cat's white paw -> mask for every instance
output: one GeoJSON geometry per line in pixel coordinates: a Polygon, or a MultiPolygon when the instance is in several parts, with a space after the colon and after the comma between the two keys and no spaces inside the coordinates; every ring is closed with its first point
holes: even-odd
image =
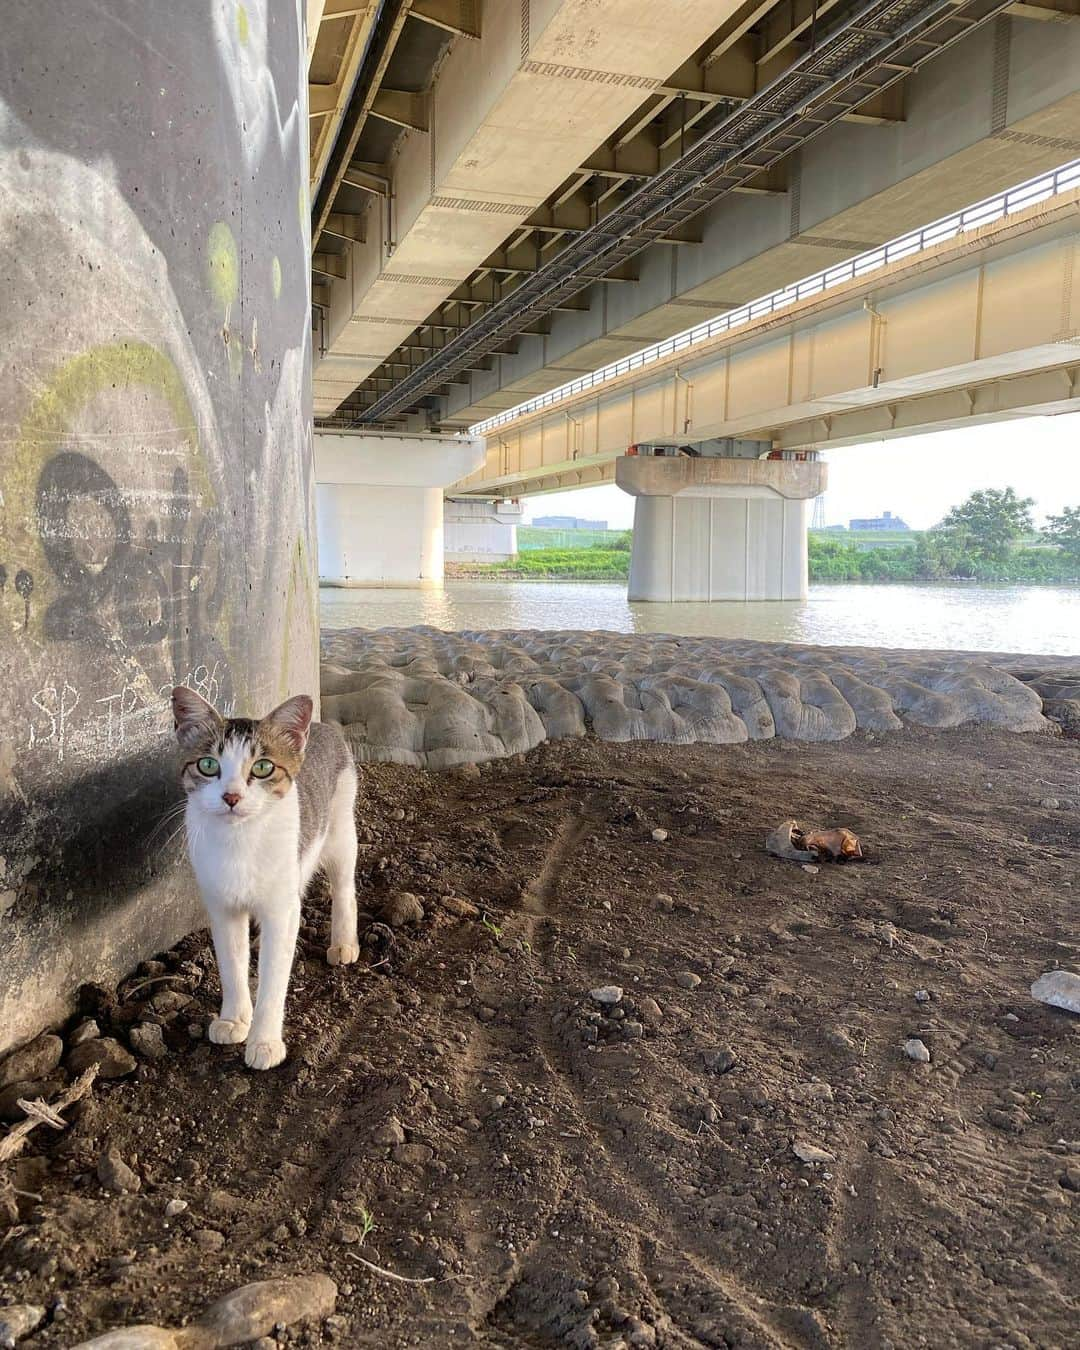
{"type": "Polygon", "coordinates": [[[244,1042],[248,1034],[250,1021],[230,1020],[216,1017],[209,1025],[207,1032],[209,1040],[216,1044],[236,1044],[244,1042]]]}
{"type": "Polygon", "coordinates": [[[329,946],[326,951],[326,962],[332,966],[352,964],[358,960],[360,948],[357,944],[344,943],[329,946]]]}
{"type": "Polygon", "coordinates": [[[279,1039],[250,1042],[246,1045],[244,1057],[246,1065],[253,1070],[265,1070],[273,1068],[282,1062],[286,1056],[286,1046],[283,1040],[279,1039]]]}

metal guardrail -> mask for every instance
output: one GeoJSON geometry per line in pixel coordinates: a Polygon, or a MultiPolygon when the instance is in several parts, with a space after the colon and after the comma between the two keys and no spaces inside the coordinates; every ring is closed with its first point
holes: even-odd
{"type": "Polygon", "coordinates": [[[1080,187],[1080,159],[1075,159],[1048,173],[1039,176],[794,283],[605,366],[469,427],[469,435],[485,435],[520,417],[551,406],[674,353],[769,316],[848,281],[853,280],[1055,196],[1080,187]]]}

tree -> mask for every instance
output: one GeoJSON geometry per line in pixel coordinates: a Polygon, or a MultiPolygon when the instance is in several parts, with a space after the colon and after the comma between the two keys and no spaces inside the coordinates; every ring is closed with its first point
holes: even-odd
{"type": "Polygon", "coordinates": [[[1044,532],[1046,538],[1059,546],[1068,557],[1080,562],[1080,507],[1066,507],[1061,515],[1048,517],[1047,526],[1044,532]]]}
{"type": "Polygon", "coordinates": [[[939,528],[952,532],[963,542],[965,549],[984,559],[997,562],[1006,562],[1013,543],[1034,528],[1029,509],[1035,504],[1031,498],[1018,498],[1012,488],[976,490],[960,505],[951,509],[939,528]]]}

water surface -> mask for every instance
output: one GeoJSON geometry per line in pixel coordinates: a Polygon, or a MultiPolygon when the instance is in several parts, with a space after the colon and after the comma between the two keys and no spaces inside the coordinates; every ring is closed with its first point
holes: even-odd
{"type": "Polygon", "coordinates": [[[843,585],[814,584],[805,602],[724,602],[669,604],[628,603],[623,582],[537,581],[452,581],[437,589],[321,589],[322,624],[325,628],[427,625],[453,631],[469,629],[600,629],[772,640],[817,644],[1073,654],[1080,654],[1080,587],[843,585]]]}

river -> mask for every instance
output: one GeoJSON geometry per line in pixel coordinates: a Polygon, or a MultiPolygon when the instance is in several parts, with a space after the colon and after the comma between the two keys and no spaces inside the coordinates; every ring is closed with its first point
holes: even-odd
{"type": "Polygon", "coordinates": [[[598,629],[760,639],[817,644],[1023,652],[1068,655],[1080,655],[1080,587],[844,585],[812,584],[808,601],[659,604],[628,603],[623,582],[497,581],[455,581],[433,588],[321,589],[322,624],[326,628],[430,625],[442,629],[598,629]]]}

